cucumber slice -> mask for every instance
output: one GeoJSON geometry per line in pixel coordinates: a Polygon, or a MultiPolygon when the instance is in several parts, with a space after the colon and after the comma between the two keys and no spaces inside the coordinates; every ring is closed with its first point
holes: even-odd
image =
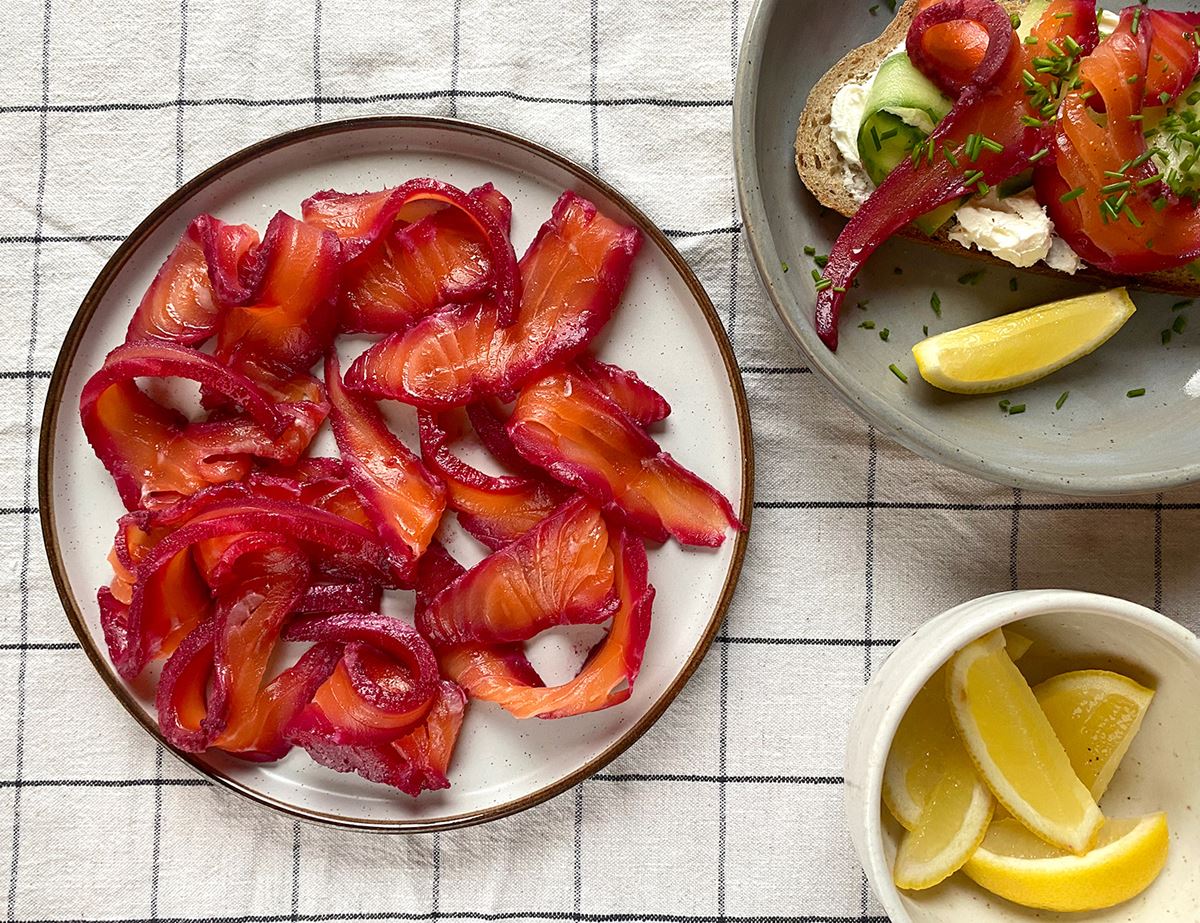
{"type": "Polygon", "coordinates": [[[998,197],[1002,199],[1022,193],[1033,186],[1033,170],[1029,169],[1002,181],[997,188],[998,197]]]}
{"type": "Polygon", "coordinates": [[[952,218],[959,207],[971,197],[967,197],[963,199],[947,203],[912,222],[914,226],[930,237],[934,236],[941,227],[952,218]]]}
{"type": "Polygon", "coordinates": [[[1023,42],[1032,32],[1033,27],[1042,19],[1050,5],[1050,0],[1030,0],[1019,14],[1020,24],[1016,31],[1017,39],[1023,42]]]}
{"type": "Polygon", "coordinates": [[[879,186],[899,163],[908,158],[915,146],[927,136],[925,132],[908,124],[899,115],[881,111],[868,117],[862,125],[858,138],[860,156],[864,167],[875,186],[879,186]]]}
{"type": "Polygon", "coordinates": [[[905,53],[891,56],[884,61],[869,91],[858,139],[859,154],[864,167],[877,186],[915,146],[932,132],[937,123],[951,110],[952,102],[940,93],[937,87],[914,67],[905,53]]]}

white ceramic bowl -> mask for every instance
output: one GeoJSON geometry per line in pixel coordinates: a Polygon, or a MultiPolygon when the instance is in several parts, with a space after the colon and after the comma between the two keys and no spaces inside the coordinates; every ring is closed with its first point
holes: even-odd
{"type": "Polygon", "coordinates": [[[1036,920],[1084,920],[1105,923],[1195,923],[1200,905],[1200,686],[1200,644],[1195,635],[1159,613],[1125,600],[1068,590],[1031,590],[995,594],[964,603],[929,621],[900,644],[871,679],[851,724],[846,762],[846,804],[851,837],[872,886],[893,923],[1011,923],[1036,920]],[[1124,673],[1158,691],[1144,722],[1101,805],[1112,816],[1133,816],[1165,809],[1171,829],[1171,851],[1166,867],[1154,884],[1137,898],[1109,910],[1080,914],[1060,914],[1025,909],[989,894],[959,874],[926,893],[902,892],[892,884],[891,869],[901,829],[881,807],[881,788],[885,762],[899,722],[918,691],[943,662],[972,640],[1006,624],[1036,642],[1020,665],[1034,683],[1065,669],[1102,668],[1124,673]]]}

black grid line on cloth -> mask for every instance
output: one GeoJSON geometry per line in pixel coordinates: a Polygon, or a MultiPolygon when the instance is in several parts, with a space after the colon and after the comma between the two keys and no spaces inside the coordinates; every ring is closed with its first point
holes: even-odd
{"type": "Polygon", "coordinates": [[[312,64],[314,93],[312,100],[314,121],[318,122],[322,121],[322,102],[321,57],[322,8],[321,0],[314,0],[314,21],[312,51],[312,64]]]}
{"type": "MultiPolygon", "coordinates": [[[[442,912],[439,918],[443,920],[496,921],[577,921],[581,923],[890,923],[885,916],[792,915],[719,916],[655,913],[582,913],[577,916],[570,911],[532,910],[489,912],[459,910],[442,912]]],[[[121,923],[286,923],[293,920],[302,923],[351,923],[357,921],[428,921],[434,918],[429,912],[380,911],[372,912],[348,911],[343,913],[298,914],[212,915],[200,917],[163,917],[155,921],[150,918],[125,917],[121,923]]],[[[50,919],[22,919],[19,923],[94,923],[84,918],[50,919]]]]}
{"type": "Polygon", "coordinates": [[[1154,597],[1153,608],[1157,611],[1162,611],[1163,593],[1163,493],[1157,493],[1155,502],[1154,533],[1154,597]]]}
{"type": "Polygon", "coordinates": [[[1010,589],[1015,590],[1019,588],[1019,576],[1018,563],[1020,516],[1022,497],[1022,491],[1018,488],[1012,488],[1013,498],[1010,535],[1009,574],[1010,589]]]}
{"type": "Polygon", "coordinates": [[[33,113],[97,113],[170,109],[180,105],[187,107],[228,106],[252,108],[265,108],[312,105],[359,105],[386,102],[427,101],[443,98],[494,100],[499,99],[521,102],[609,108],[614,107],[642,106],[664,108],[732,108],[732,99],[677,98],[644,96],[587,98],[531,95],[508,90],[447,89],[353,95],[335,95],[321,94],[268,98],[257,98],[236,96],[140,101],[129,100],[103,103],[59,103],[0,105],[0,114],[33,113]]]}
{"type": "MultiPolygon", "coordinates": [[[[602,773],[590,777],[590,782],[619,783],[653,783],[666,782],[723,784],[842,785],[845,779],[839,775],[741,775],[666,773],[602,773]]],[[[44,779],[0,780],[0,789],[20,787],[25,788],[139,788],[157,786],[191,788],[213,788],[216,783],[198,776],[186,778],[166,778],[68,779],[44,779]]],[[[293,860],[299,855],[294,851],[293,860]]]]}
{"type": "MultiPolygon", "coordinates": [[[[7,916],[10,921],[16,919],[21,843],[21,783],[24,772],[24,760],[28,650],[23,646],[19,652],[17,688],[16,743],[14,758],[14,782],[10,877],[7,899],[7,916]]],[[[22,521],[22,545],[19,582],[19,643],[24,646],[28,642],[30,597],[31,525],[27,515],[22,521]]],[[[45,217],[44,209],[48,167],[48,112],[39,114],[38,127],[39,158],[35,200],[35,236],[41,236],[45,217]]],[[[32,499],[32,474],[34,462],[34,376],[25,379],[24,507],[30,508],[32,499]]],[[[26,357],[26,370],[32,372],[37,339],[42,279],[41,243],[34,243],[30,305],[30,327],[26,357]]],[[[48,105],[50,87],[51,0],[43,0],[41,88],[43,106],[48,105]]]]}

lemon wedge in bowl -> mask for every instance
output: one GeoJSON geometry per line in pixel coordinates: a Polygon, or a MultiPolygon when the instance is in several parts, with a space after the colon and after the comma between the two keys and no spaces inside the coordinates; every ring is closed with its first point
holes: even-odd
{"type": "Polygon", "coordinates": [[[962,867],[983,839],[993,814],[994,799],[980,779],[955,729],[946,699],[944,671],[939,670],[918,693],[901,721],[889,753],[883,780],[883,803],[906,830],[898,848],[892,876],[898,887],[913,890],[931,888],[962,867]]]}
{"type": "Polygon", "coordinates": [[[1076,774],[1097,801],[1102,797],[1140,727],[1154,695],[1153,691],[1122,675],[1105,670],[1081,670],[1062,674],[1044,681],[1034,688],[1034,695],[1067,753],[1076,774]]]}
{"type": "Polygon", "coordinates": [[[971,760],[957,740],[942,752],[940,777],[926,796],[922,812],[914,828],[906,831],[899,844],[892,877],[898,887],[910,890],[921,890],[933,887],[961,868],[975,852],[985,836],[992,818],[994,801],[979,779],[971,760]]]}
{"type": "Polygon", "coordinates": [[[963,868],[965,874],[982,887],[999,896],[1024,906],[1062,912],[1077,912],[1108,908],[1137,896],[1153,882],[1165,864],[1170,843],[1166,814],[1158,813],[1138,818],[1109,820],[1101,830],[1094,849],[1081,857],[1049,845],[1011,818],[992,823],[983,842],[963,868]]]}
{"type": "Polygon", "coordinates": [[[1046,304],[929,337],[916,344],[912,350],[920,375],[930,384],[942,390],[965,394],[1001,392],[1036,381],[1088,354],[1112,337],[1137,310],[1124,287],[1046,304]]]}
{"type": "Polygon", "coordinates": [[[953,656],[946,667],[946,690],[952,717],[965,746],[987,787],[1013,817],[1048,843],[1079,855],[1088,851],[1105,819],[1092,796],[1076,775],[1069,758],[1032,691],[1006,651],[1004,634],[998,629],[969,644],[953,656]]]}

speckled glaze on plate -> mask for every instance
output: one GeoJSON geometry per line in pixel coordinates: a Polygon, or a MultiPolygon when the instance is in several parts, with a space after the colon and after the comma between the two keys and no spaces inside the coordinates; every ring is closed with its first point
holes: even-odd
{"type": "MultiPolygon", "coordinates": [[[[1139,311],[1111,341],[1092,355],[1035,384],[1002,396],[1027,406],[1026,413],[1008,418],[997,408],[1000,395],[963,397],[936,391],[918,376],[910,350],[927,324],[931,334],[1029,306],[1094,290],[1094,286],[990,267],[976,285],[959,284],[958,278],[982,265],[904,241],[892,241],[877,252],[862,275],[862,284],[847,301],[838,353],[830,353],[816,337],[812,318],[814,291],[805,244],[827,254],[845,220],[824,212],[801,184],[793,163],[796,126],[811,86],[846,52],[880,35],[888,20],[887,7],[867,0],[830,4],[785,0],[758,0],[752,9],[742,46],[734,104],[734,147],[739,193],[748,239],[761,276],[781,319],[810,362],[865,419],[915,452],[958,469],[1008,485],[1068,494],[1105,495],[1157,491],[1200,480],[1200,387],[1187,385],[1200,367],[1200,316],[1192,319],[1193,328],[1164,347],[1159,334],[1180,315],[1170,310],[1180,297],[1132,293],[1139,311]],[[893,362],[909,376],[907,386],[887,371],[893,362]],[[936,317],[929,303],[935,290],[942,301],[942,318],[936,317]],[[1127,399],[1127,390],[1146,388],[1145,397],[1127,399]],[[1071,394],[1060,411],[1054,405],[1065,390],[1071,394]],[[857,328],[866,318],[876,322],[873,330],[857,328]],[[855,310],[859,299],[868,300],[866,311],[855,310]],[[885,343],[878,334],[886,326],[891,334],[885,343]]],[[[1155,6],[1184,10],[1186,0],[1165,0],[1155,6]]]]}
{"type": "MultiPolygon", "coordinates": [[[[602,357],[638,371],[667,395],[674,413],[654,431],[662,445],[725,493],[748,525],[752,507],[753,463],[749,416],[737,366],[719,319],[701,285],[669,242],[627,199],[583,169],[537,145],[506,133],[451,120],[387,117],[324,124],[278,136],[236,154],[192,180],[155,210],[114,254],[83,302],[60,351],[43,417],[39,461],[40,516],[52,571],[67,615],[95,667],[132,716],[160,742],[149,682],[124,683],[109,663],[98,621],[95,589],[112,578],[106,557],[122,507],[110,479],[86,442],[76,412],[81,387],[109,350],[119,344],[136,303],[192,216],[205,211],[262,228],[278,208],[298,215],[300,200],[319,189],[361,190],[430,175],[466,188],[491,180],[513,201],[513,244],[522,253],[563,189],[575,189],[614,219],[639,226],[646,237],[620,310],[594,346],[602,357]]],[[[472,702],[450,773],[452,788],[415,799],[352,775],[334,774],[297,751],[275,764],[249,764],[221,754],[178,755],[207,777],[253,800],[303,819],[383,832],[420,832],[478,823],[512,814],[552,797],[603,767],[639,738],[664,711],[702,659],[727,609],[744,558],[745,531],[715,550],[684,549],[674,542],[650,550],[650,576],[658,592],[646,657],[631,700],[597,714],[559,720],[519,722],[492,704],[472,702]]],[[[578,663],[587,638],[544,638],[531,645],[531,656],[550,682],[562,682],[578,663]]],[[[393,429],[411,446],[417,445],[413,410],[384,401],[393,429]]],[[[484,549],[451,526],[447,542],[465,564],[481,559],[484,549]]],[[[343,337],[338,344],[343,366],[366,346],[367,339],[343,337]]],[[[411,594],[390,594],[383,611],[411,615],[411,594]]],[[[313,447],[314,454],[337,454],[327,427],[313,447]]]]}

